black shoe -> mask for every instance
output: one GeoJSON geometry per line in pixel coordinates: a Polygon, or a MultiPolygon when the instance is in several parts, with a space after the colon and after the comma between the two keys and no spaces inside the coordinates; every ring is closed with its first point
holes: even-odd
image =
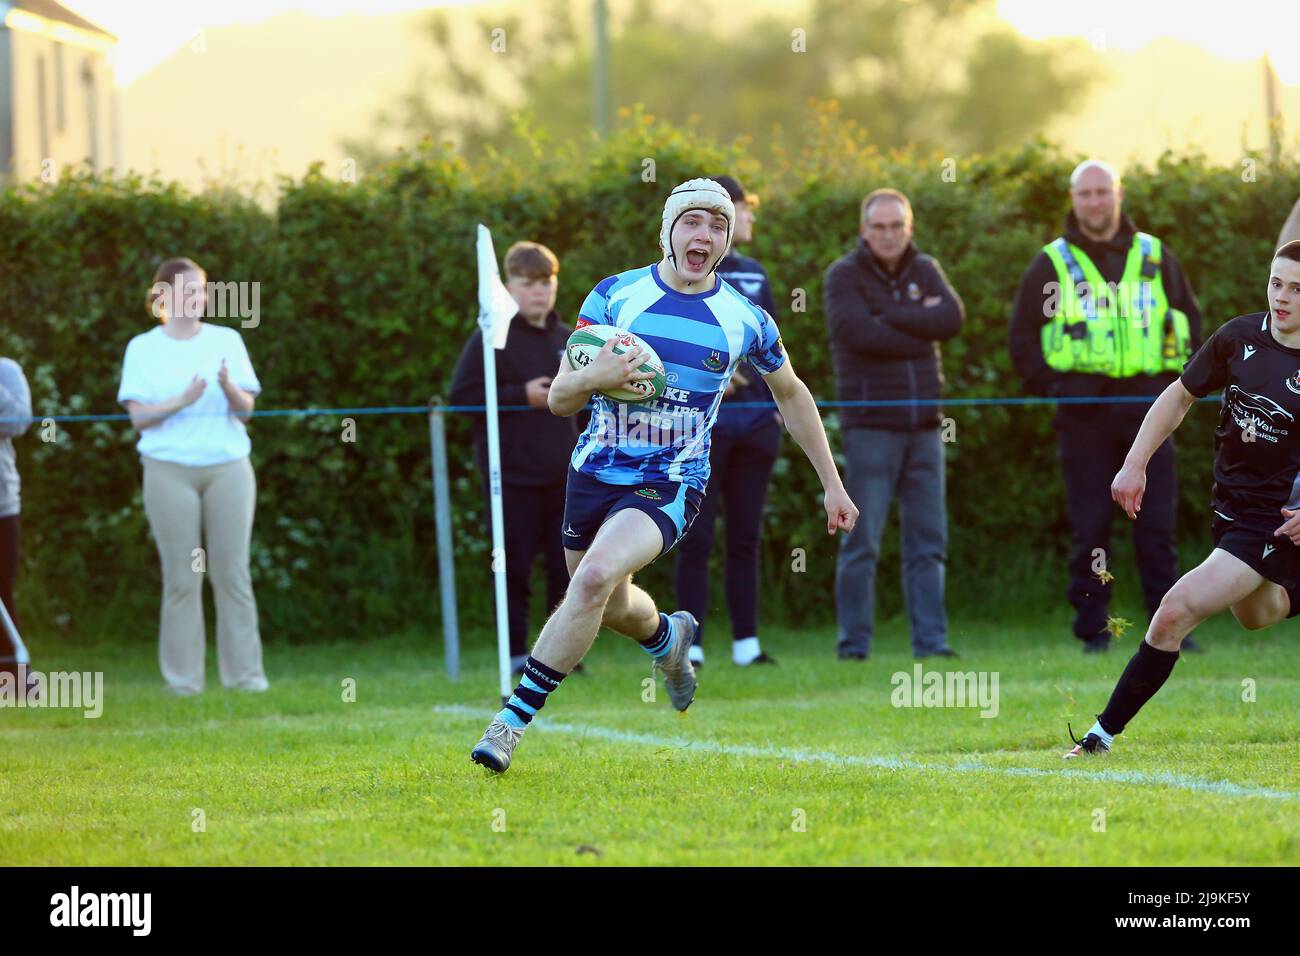
{"type": "Polygon", "coordinates": [[[853,650],[839,650],[837,653],[838,659],[843,660],[866,661],[870,655],[866,652],[853,650]]]}
{"type": "Polygon", "coordinates": [[[763,664],[770,665],[774,665],[778,663],[764,652],[760,652],[759,656],[754,659],[747,664],[738,666],[747,666],[763,664]]]}
{"type": "Polygon", "coordinates": [[[960,658],[959,654],[950,648],[945,648],[941,650],[927,654],[917,655],[916,659],[919,660],[932,657],[949,658],[960,658]]]}
{"type": "Polygon", "coordinates": [[[1109,633],[1103,633],[1083,641],[1084,646],[1082,651],[1086,654],[1093,654],[1106,653],[1110,650],[1111,638],[1109,633]]]}
{"type": "Polygon", "coordinates": [[[1189,636],[1183,640],[1180,649],[1181,652],[1198,654],[1206,652],[1204,648],[1198,644],[1189,636]]]}
{"type": "Polygon", "coordinates": [[[1073,736],[1072,729],[1067,725],[1071,738],[1075,745],[1072,749],[1063,755],[1063,759],[1070,759],[1085,755],[1096,756],[1102,756],[1108,753],[1110,748],[1105,744],[1097,734],[1089,732],[1082,741],[1078,740],[1073,736]]]}

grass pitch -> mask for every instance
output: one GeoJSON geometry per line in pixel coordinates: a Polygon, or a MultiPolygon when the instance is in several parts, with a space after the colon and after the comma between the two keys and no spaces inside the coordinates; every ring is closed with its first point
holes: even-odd
{"type": "Polygon", "coordinates": [[[1068,720],[1083,734],[1140,639],[1132,630],[1107,656],[1084,657],[1062,623],[954,623],[952,642],[962,659],[924,661],[925,670],[998,673],[998,716],[980,717],[981,707],[894,707],[895,673],[914,674],[902,617],[883,623],[869,663],[835,661],[833,633],[764,630],[764,647],[781,662],[776,668],[735,669],[715,635],[696,701],[685,717],[672,712],[661,684],[652,702],[643,701],[651,661],[627,639],[605,632],[588,658],[588,673],[568,677],[521,743],[511,770],[499,778],[469,763],[468,754],[497,705],[495,663],[486,635],[474,635],[459,684],[441,675],[441,649],[430,640],[400,637],[353,646],[268,646],[269,694],[248,695],[211,688],[196,699],[164,698],[151,647],[46,649],[35,663],[42,670],[104,671],[104,709],[98,720],[67,710],[0,709],[0,863],[45,865],[546,864],[593,866],[649,864],[1176,865],[1295,864],[1300,861],[1300,763],[1296,757],[1300,694],[1300,632],[1294,622],[1247,634],[1225,615],[1197,631],[1209,654],[1183,656],[1169,682],[1103,759],[1062,762],[1068,720]],[[355,702],[344,701],[348,678],[355,680],[355,702]]]}

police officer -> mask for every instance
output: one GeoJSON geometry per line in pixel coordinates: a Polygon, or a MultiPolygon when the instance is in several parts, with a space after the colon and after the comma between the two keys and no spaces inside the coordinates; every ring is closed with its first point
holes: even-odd
{"type": "MultiPolygon", "coordinates": [[[[1066,217],[1064,235],[1047,244],[1029,266],[1020,286],[1010,327],[1010,352],[1028,391],[1057,398],[1091,400],[1061,403],[1054,422],[1066,490],[1071,539],[1067,596],[1075,610],[1074,633],[1089,654],[1109,649],[1108,615],[1111,586],[1109,553],[1111,526],[1116,513],[1109,487],[1137,433],[1150,402],[1173,381],[1200,340],[1202,313],[1173,252],[1156,237],[1138,230],[1122,209],[1123,194],[1119,174],[1106,163],[1092,158],[1077,165],[1070,178],[1071,211],[1066,217]]],[[[1177,488],[1174,445],[1166,440],[1149,461],[1147,495],[1133,528],[1135,550],[1146,609],[1152,616],[1178,575],[1175,535],[1177,488]]]]}

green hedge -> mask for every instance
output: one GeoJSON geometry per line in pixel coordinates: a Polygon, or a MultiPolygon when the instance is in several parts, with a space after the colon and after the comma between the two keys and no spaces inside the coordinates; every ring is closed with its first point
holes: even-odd
{"type": "MultiPolygon", "coordinates": [[[[345,183],[316,169],[299,181],[283,181],[274,211],[232,194],[189,195],[172,184],[74,174],[48,186],[11,187],[0,200],[0,352],[20,360],[32,383],[37,416],[113,412],[122,352],[131,336],[151,327],[141,301],[158,259],[179,253],[199,260],[214,281],[261,282],[261,325],[242,332],[265,388],[260,409],[417,405],[444,393],[475,312],[474,225],[489,224],[499,249],[524,236],[545,242],[562,258],[559,310],[571,318],[588,290],[605,275],[654,261],[663,195],[678,181],[704,173],[735,169],[764,197],[752,248],[772,276],[782,331],[796,369],[819,399],[835,398],[820,301],[821,274],[855,240],[858,200],[867,189],[888,183],[908,191],[916,211],[918,245],[939,257],[967,306],[964,335],[944,348],[948,396],[985,397],[1021,394],[1005,349],[1006,325],[1019,280],[1036,250],[1056,233],[1067,206],[1064,181],[1077,159],[1040,142],[988,158],[879,153],[829,112],[820,117],[802,154],[761,170],[743,152],[634,114],[609,141],[541,150],[530,164],[491,163],[475,169],[433,144],[345,183]],[[807,309],[790,310],[799,289],[807,309]]],[[[422,414],[356,416],[356,442],[343,442],[338,416],[258,418],[251,427],[260,492],[253,567],[267,640],[359,639],[405,627],[439,630],[427,426],[422,414]]],[[[18,445],[24,480],[25,563],[18,590],[29,630],[147,641],[155,634],[160,575],[141,505],[134,435],[125,422],[61,424],[56,442],[42,442],[37,427],[18,445]]],[[[950,590],[954,607],[1059,600],[1068,540],[1049,407],[952,407],[958,439],[949,447],[950,590]]],[[[1280,222],[1300,189],[1298,168],[1261,169],[1255,183],[1197,156],[1165,156],[1155,168],[1128,171],[1126,209],[1141,226],[1163,237],[1184,262],[1211,328],[1234,315],[1263,308],[1266,263],[1280,222]]],[[[815,475],[788,436],[764,517],[763,594],[765,619],[821,624],[832,620],[835,541],[826,537],[815,475]],[[793,548],[806,549],[807,571],[791,571],[793,548]]],[[[468,424],[459,416],[450,423],[459,595],[464,626],[490,625],[490,577],[478,482],[468,455],[468,424]]],[[[1213,411],[1201,407],[1180,433],[1181,517],[1188,547],[1204,547],[1213,411]]],[[[896,534],[889,534],[881,563],[881,613],[899,609],[896,534]]],[[[668,603],[672,575],[667,562],[645,571],[644,582],[668,603]]],[[[838,416],[826,414],[835,447],[838,416]]]]}

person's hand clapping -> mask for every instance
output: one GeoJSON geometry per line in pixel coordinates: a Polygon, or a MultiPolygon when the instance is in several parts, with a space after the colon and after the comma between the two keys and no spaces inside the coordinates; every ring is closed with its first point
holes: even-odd
{"type": "Polygon", "coordinates": [[[197,401],[205,391],[206,387],[206,380],[196,374],[187,387],[181,394],[177,400],[180,408],[188,407],[197,401]]]}

